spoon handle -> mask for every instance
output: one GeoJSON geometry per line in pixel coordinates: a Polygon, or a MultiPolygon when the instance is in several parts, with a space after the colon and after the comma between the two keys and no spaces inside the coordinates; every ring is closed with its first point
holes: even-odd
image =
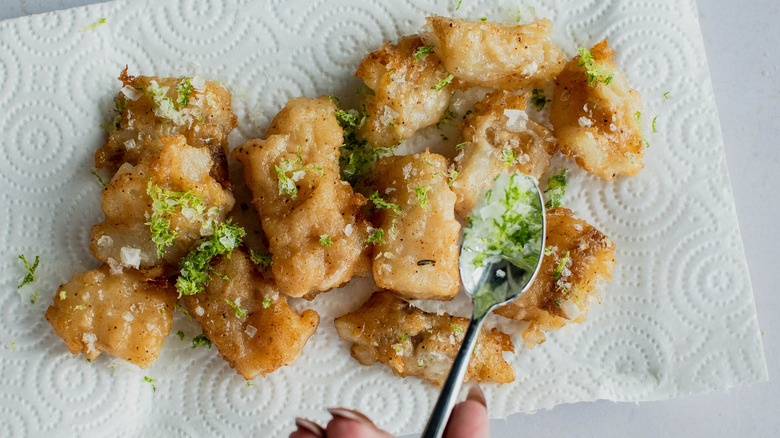
{"type": "Polygon", "coordinates": [[[460,391],[470,360],[476,342],[486,315],[471,320],[458,353],[447,377],[422,436],[422,438],[441,438],[460,391]]]}

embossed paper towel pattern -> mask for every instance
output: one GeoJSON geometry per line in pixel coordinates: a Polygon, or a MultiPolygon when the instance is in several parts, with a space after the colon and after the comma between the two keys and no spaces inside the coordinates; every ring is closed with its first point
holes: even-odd
{"type": "MultiPolygon", "coordinates": [[[[395,378],[385,366],[360,367],[333,330],[332,318],[353,308],[372,291],[372,281],[362,278],[313,302],[323,322],[297,363],[247,385],[212,349],[194,349],[173,335],[166,340],[161,360],[145,373],[102,357],[93,363],[70,355],[42,317],[58,284],[95,263],[87,250],[90,227],[101,220],[98,185],[91,174],[93,153],[106,139],[98,124],[108,121],[119,83],[114,79],[127,63],[132,74],[191,75],[195,73],[224,82],[233,92],[240,125],[230,143],[260,135],[264,126],[290,96],[351,93],[359,83],[351,76],[361,58],[386,40],[417,31],[426,15],[434,13],[471,17],[532,14],[531,9],[503,3],[464,0],[458,12],[455,0],[353,1],[152,0],[103,4],[0,23],[0,273],[0,421],[9,435],[113,436],[201,435],[216,436],[287,436],[295,415],[325,420],[324,406],[358,407],[395,434],[420,431],[438,391],[421,380],[395,378]],[[23,272],[15,256],[41,254],[40,279],[25,291],[39,290],[41,298],[33,305],[15,291],[23,272]],[[93,30],[81,31],[102,17],[107,21],[93,30]],[[142,377],[154,377],[156,392],[142,377]]],[[[607,36],[618,53],[617,62],[644,96],[646,120],[657,116],[657,133],[650,133],[645,169],[636,177],[605,182],[573,169],[566,204],[608,234],[618,244],[616,274],[586,323],[551,334],[547,342],[533,350],[519,349],[512,359],[517,376],[515,383],[485,388],[493,418],[587,399],[650,400],[740,385],[767,378],[753,300],[725,164],[725,155],[693,0],[552,0],[530,2],[538,16],[553,19],[556,40],[571,56],[578,45],[590,45],[607,36]]],[[[461,297],[440,307],[463,313],[469,304],[461,297]]],[[[192,335],[198,330],[179,315],[176,324],[192,335]]]]}

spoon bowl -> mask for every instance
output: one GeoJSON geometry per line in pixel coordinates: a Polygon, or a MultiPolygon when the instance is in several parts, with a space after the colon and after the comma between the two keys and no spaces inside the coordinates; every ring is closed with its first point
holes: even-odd
{"type": "Polygon", "coordinates": [[[483,323],[488,314],[497,307],[515,300],[527,290],[540,268],[545,242],[544,202],[535,179],[518,172],[509,174],[501,174],[495,180],[492,188],[483,193],[468,220],[469,225],[464,232],[459,261],[461,281],[467,294],[472,298],[473,308],[471,320],[460,348],[423,434],[423,438],[438,438],[442,435],[459,392],[474,348],[483,323]]]}

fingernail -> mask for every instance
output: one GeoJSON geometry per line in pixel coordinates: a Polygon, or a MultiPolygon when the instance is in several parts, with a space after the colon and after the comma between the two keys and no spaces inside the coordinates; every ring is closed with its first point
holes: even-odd
{"type": "Polygon", "coordinates": [[[295,419],[295,424],[300,430],[307,431],[313,434],[317,438],[325,438],[325,431],[322,427],[315,423],[307,419],[301,418],[299,417],[295,419]]]}
{"type": "Polygon", "coordinates": [[[361,413],[356,411],[344,408],[328,408],[327,410],[335,417],[340,417],[373,427],[375,428],[374,423],[367,417],[361,413]]]}
{"type": "Polygon", "coordinates": [[[471,384],[466,397],[466,400],[476,401],[486,407],[486,400],[483,392],[478,383],[475,382],[471,384]]]}

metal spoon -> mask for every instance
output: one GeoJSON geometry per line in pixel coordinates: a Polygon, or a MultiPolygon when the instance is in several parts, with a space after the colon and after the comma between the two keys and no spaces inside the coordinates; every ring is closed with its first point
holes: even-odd
{"type": "MultiPolygon", "coordinates": [[[[442,436],[460,389],[483,322],[492,310],[517,298],[525,292],[540,268],[545,239],[544,203],[536,181],[521,173],[499,175],[490,191],[483,193],[480,200],[469,218],[469,226],[465,231],[459,259],[460,276],[466,293],[471,297],[474,305],[471,320],[458,353],[442,389],[422,437],[427,438],[438,438],[442,436]],[[522,202],[513,208],[509,198],[518,185],[526,189],[525,203],[531,207],[527,217],[533,224],[533,236],[525,242],[515,242],[529,251],[523,253],[524,258],[518,259],[517,253],[505,254],[503,247],[498,250],[497,256],[495,247],[481,265],[476,261],[479,256],[480,245],[490,241],[476,229],[495,219],[499,222],[517,217],[517,209],[524,209],[522,202]]],[[[497,244],[512,247],[512,239],[525,239],[523,233],[513,233],[498,234],[504,241],[497,244]]]]}

